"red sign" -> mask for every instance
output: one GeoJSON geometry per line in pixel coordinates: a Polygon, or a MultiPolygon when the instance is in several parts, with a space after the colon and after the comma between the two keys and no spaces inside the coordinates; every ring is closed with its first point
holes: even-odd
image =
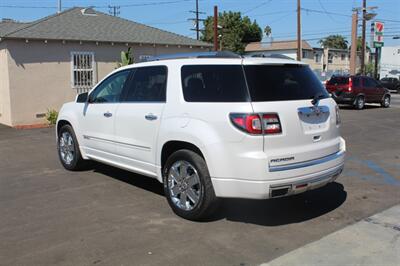
{"type": "Polygon", "coordinates": [[[376,33],[383,33],[384,28],[384,24],[381,22],[375,22],[375,29],[376,33]]]}

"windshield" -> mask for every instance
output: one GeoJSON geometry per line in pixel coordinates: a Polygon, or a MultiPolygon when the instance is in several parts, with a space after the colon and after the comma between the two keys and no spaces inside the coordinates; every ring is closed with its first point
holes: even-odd
{"type": "Polygon", "coordinates": [[[285,101],[294,100],[313,99],[314,97],[323,98],[328,98],[329,94],[309,67],[305,65],[286,64],[284,65],[248,65],[244,66],[247,81],[251,98],[251,100],[255,102],[270,101],[285,101]]]}

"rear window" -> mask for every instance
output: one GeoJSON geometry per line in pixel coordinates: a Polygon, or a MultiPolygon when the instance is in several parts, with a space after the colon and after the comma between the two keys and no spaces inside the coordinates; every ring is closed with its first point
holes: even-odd
{"type": "Polygon", "coordinates": [[[185,101],[190,102],[244,102],[249,101],[248,94],[244,77],[243,70],[241,65],[187,65],[182,67],[181,71],[182,85],[184,97],[185,101]]]}
{"type": "Polygon", "coordinates": [[[286,64],[288,65],[248,65],[244,66],[247,81],[252,101],[256,102],[267,101],[283,101],[294,100],[311,99],[317,95],[324,99],[330,96],[321,83],[309,67],[304,65],[286,64]]]}
{"type": "Polygon", "coordinates": [[[328,82],[327,84],[330,85],[345,85],[349,83],[349,77],[332,77],[328,82]]]}

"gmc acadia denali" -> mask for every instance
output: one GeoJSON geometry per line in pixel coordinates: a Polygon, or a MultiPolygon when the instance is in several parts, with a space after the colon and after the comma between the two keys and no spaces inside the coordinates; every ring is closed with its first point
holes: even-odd
{"type": "Polygon", "coordinates": [[[60,161],[67,170],[80,169],[86,160],[94,160],[154,178],[163,183],[165,194],[169,204],[176,214],[187,219],[196,220],[204,218],[214,210],[219,197],[263,199],[292,195],[320,187],[335,180],[342,171],[344,165],[345,143],[339,132],[340,120],[337,105],[307,65],[301,62],[279,58],[245,58],[225,51],[185,55],[163,56],[117,69],[103,79],[90,92],[79,95],[75,102],[67,103],[61,109],[57,123],[57,143],[60,161]]]}

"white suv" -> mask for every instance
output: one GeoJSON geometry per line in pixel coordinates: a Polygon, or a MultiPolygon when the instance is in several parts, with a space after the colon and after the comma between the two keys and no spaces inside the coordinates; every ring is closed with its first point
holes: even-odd
{"type": "Polygon", "coordinates": [[[215,208],[218,197],[264,199],[291,195],[320,187],[335,180],[344,167],[345,143],[339,132],[340,122],[337,105],[307,65],[293,60],[278,58],[243,58],[234,54],[220,53],[207,53],[187,56],[163,57],[117,69],[106,77],[88,93],[79,95],[75,102],[67,103],[61,109],[57,124],[58,149],[61,162],[66,169],[75,170],[83,166],[84,160],[95,160],[154,178],[163,183],[166,197],[175,214],[188,219],[197,220],[206,216],[215,208]]]}

